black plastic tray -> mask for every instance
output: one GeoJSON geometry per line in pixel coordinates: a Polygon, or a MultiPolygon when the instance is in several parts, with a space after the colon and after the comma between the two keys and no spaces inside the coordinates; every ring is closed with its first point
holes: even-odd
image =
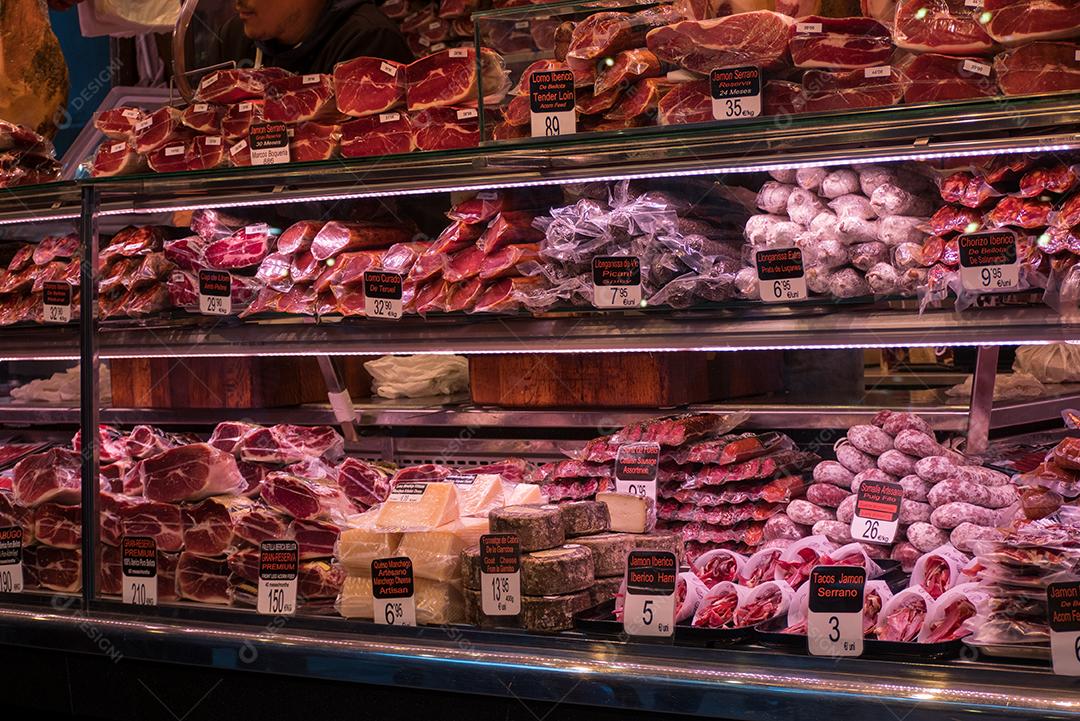
{"type": "MultiPolygon", "coordinates": [[[[753,626],[735,629],[722,629],[700,628],[680,623],[675,626],[674,641],[681,644],[708,647],[732,645],[752,640],[755,632],[753,626]]],[[[614,615],[615,601],[612,599],[578,613],[574,618],[574,628],[587,634],[603,635],[609,637],[620,637],[625,635],[622,622],[616,621],[614,615]]]]}
{"type": "MultiPolygon", "coordinates": [[[[911,642],[892,642],[866,638],[864,642],[864,650],[863,657],[915,661],[931,661],[957,658],[964,648],[963,639],[931,644],[926,644],[911,642]]],[[[807,635],[802,634],[781,633],[782,629],[786,627],[786,621],[774,619],[755,626],[756,641],[764,646],[783,649],[808,655],[807,635]]]]}

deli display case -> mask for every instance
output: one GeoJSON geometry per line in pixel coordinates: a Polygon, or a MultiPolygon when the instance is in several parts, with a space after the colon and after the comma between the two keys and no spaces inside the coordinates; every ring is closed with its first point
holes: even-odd
{"type": "MultiPolygon", "coordinates": [[[[996,98],[657,127],[594,128],[595,132],[459,147],[365,158],[128,174],[18,190],[0,206],[2,237],[47,237],[42,224],[78,229],[79,290],[69,300],[71,325],[42,328],[25,316],[0,331],[4,360],[78,361],[81,400],[68,408],[0,406],[4,426],[43,444],[12,465],[11,511],[37,508],[25,488],[79,490],[78,566],[77,610],[0,590],[2,642],[54,650],[121,654],[131,661],[462,693],[650,713],[757,719],[816,717],[823,703],[850,718],[887,711],[924,717],[1065,718],[1079,714],[1063,643],[1079,633],[1054,619],[1076,587],[1077,383],[1080,138],[1075,94],[996,98]],[[72,484],[60,455],[77,464],[82,486],[72,484]]],[[[519,8],[476,15],[476,32],[508,22],[507,43],[531,28],[519,8]]],[[[49,535],[32,523],[37,545],[21,544],[23,572],[49,535]]],[[[588,15],[589,8],[562,4],[535,13],[588,15]]],[[[523,46],[513,73],[537,62],[523,46]]],[[[462,55],[483,76],[482,50],[462,55]]],[[[29,266],[9,262],[3,283],[29,266]]],[[[467,119],[487,127],[483,104],[467,119]]]]}

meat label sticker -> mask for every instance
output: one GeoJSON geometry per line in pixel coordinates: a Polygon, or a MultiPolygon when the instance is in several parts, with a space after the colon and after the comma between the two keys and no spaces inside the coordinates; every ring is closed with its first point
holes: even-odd
{"type": "Polygon", "coordinates": [[[156,606],[158,593],[157,582],[157,559],[156,542],[152,537],[124,536],[121,541],[122,601],[126,604],[150,606],[156,606]]]}
{"type": "Polygon", "coordinates": [[[230,315],[232,311],[231,304],[232,287],[231,276],[228,271],[201,269],[198,276],[199,292],[199,312],[204,315],[230,315]]]}
{"type": "Polygon", "coordinates": [[[864,78],[879,78],[890,77],[892,73],[892,66],[879,66],[867,68],[864,71],[864,78]]]}
{"type": "Polygon", "coordinates": [[[200,103],[193,106],[193,113],[205,113],[209,111],[209,105],[200,103]]]}
{"type": "Polygon", "coordinates": [[[807,626],[808,648],[811,655],[830,656],[860,656],[863,651],[863,605],[866,576],[865,569],[855,566],[815,566],[810,573],[807,626]]]}
{"type": "Polygon", "coordinates": [[[999,230],[963,235],[958,238],[961,270],[961,281],[964,289],[983,292],[1010,291],[1019,289],[1019,266],[1015,234],[1011,231],[999,230]]]}
{"type": "Polygon", "coordinates": [[[248,133],[248,140],[251,150],[251,165],[255,166],[279,164],[290,162],[289,135],[288,128],[285,123],[279,122],[252,124],[248,133]]]}
{"type": "Polygon", "coordinates": [[[23,532],[20,527],[0,527],[0,593],[21,593],[24,586],[22,564],[22,542],[23,532]]]}
{"type": "Polygon", "coordinates": [[[182,145],[175,145],[164,148],[164,155],[167,157],[173,157],[177,156],[182,155],[186,152],[186,146],[182,145]]]}
{"type": "Polygon", "coordinates": [[[110,148],[109,152],[114,154],[122,152],[127,149],[127,142],[114,143],[110,148]]]}
{"type": "Polygon", "coordinates": [[[121,115],[127,119],[132,120],[140,117],[141,113],[139,110],[132,108],[126,108],[121,111],[121,115]]]}
{"type": "Polygon", "coordinates": [[[467,48],[454,48],[449,51],[449,57],[454,58],[466,58],[470,55],[467,48]]]}
{"type": "Polygon", "coordinates": [[[483,613],[488,616],[513,616],[519,614],[521,609],[520,574],[521,548],[517,535],[512,533],[483,534],[480,539],[481,597],[483,613]]]}
{"type": "Polygon", "coordinates": [[[72,287],[69,283],[61,281],[46,281],[43,286],[42,298],[43,306],[43,320],[47,323],[58,323],[62,324],[70,322],[72,314],[72,287]]]}
{"type": "Polygon", "coordinates": [[[384,113],[379,115],[379,120],[380,124],[400,121],[401,117],[400,113],[384,113]]]}
{"type": "Polygon", "coordinates": [[[898,520],[903,493],[903,487],[896,483],[873,481],[864,481],[860,486],[857,494],[855,511],[850,528],[851,535],[855,541],[863,541],[877,544],[888,545],[892,543],[898,530],[898,520]]]}
{"type": "Polygon", "coordinates": [[[762,93],[763,81],[761,69],[755,66],[742,66],[729,68],[716,68],[710,74],[710,83],[713,117],[717,120],[725,120],[758,117],[762,111],[762,93]]]}
{"type": "Polygon", "coordinates": [[[678,567],[674,553],[667,551],[650,551],[634,550],[627,555],[626,585],[623,610],[623,629],[630,636],[670,637],[674,634],[675,620],[675,595],[678,567]]]}
{"type": "Polygon", "coordinates": [[[465,109],[459,109],[456,114],[458,120],[472,119],[478,117],[478,112],[476,109],[469,108],[465,109]]]}
{"type": "Polygon", "coordinates": [[[808,296],[801,249],[796,248],[778,249],[757,251],[755,258],[760,298],[764,302],[786,303],[805,300],[808,296]]]}
{"type": "Polygon", "coordinates": [[[573,73],[569,70],[534,71],[529,77],[530,123],[532,137],[554,137],[576,134],[576,94],[573,73]]]}
{"type": "Polygon", "coordinates": [[[594,291],[594,306],[601,309],[623,309],[640,307],[642,300],[641,275],[640,259],[635,256],[599,256],[592,259],[592,271],[594,291]]]}
{"type": "Polygon", "coordinates": [[[384,61],[380,64],[380,68],[382,72],[392,77],[396,77],[397,73],[397,68],[389,63],[384,61]]]}
{"type": "Polygon", "coordinates": [[[656,480],[658,471],[660,448],[659,443],[637,443],[619,446],[617,453],[615,472],[615,488],[616,492],[648,497],[656,501],[656,480]]]}
{"type": "Polygon", "coordinates": [[[381,271],[368,271],[363,274],[363,280],[365,299],[365,315],[369,318],[396,320],[402,318],[403,308],[403,278],[401,274],[381,271]]]}
{"type": "Polygon", "coordinates": [[[298,543],[294,540],[274,540],[260,542],[257,606],[258,613],[277,616],[294,614],[296,610],[299,558],[298,543]]]}
{"type": "Polygon", "coordinates": [[[989,77],[992,71],[992,67],[990,65],[969,59],[965,59],[962,64],[962,69],[965,71],[987,77],[989,77]]]}
{"type": "Polygon", "coordinates": [[[373,593],[373,615],[375,624],[397,626],[416,626],[413,567],[409,557],[378,558],[372,561],[371,570],[373,593]]]}
{"type": "Polygon", "coordinates": [[[1047,608],[1053,669],[1055,674],[1070,676],[1080,676],[1080,581],[1052,583],[1047,587],[1047,608]]]}
{"type": "Polygon", "coordinates": [[[415,481],[406,481],[395,484],[387,499],[388,501],[403,502],[411,503],[420,501],[427,488],[427,482],[415,481]]]}
{"type": "Polygon", "coordinates": [[[823,27],[822,23],[796,23],[796,32],[799,34],[819,34],[823,32],[823,27]]]}
{"type": "Polygon", "coordinates": [[[134,125],[134,129],[137,134],[148,129],[153,125],[153,119],[150,117],[148,117],[134,125]]]}

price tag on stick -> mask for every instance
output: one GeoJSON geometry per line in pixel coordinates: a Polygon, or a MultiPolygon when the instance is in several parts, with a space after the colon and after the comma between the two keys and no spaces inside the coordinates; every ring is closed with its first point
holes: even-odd
{"type": "Polygon", "coordinates": [[[22,542],[23,532],[19,526],[0,528],[0,593],[21,593],[24,588],[22,562],[22,542]]]}
{"type": "Polygon", "coordinates": [[[616,492],[649,497],[656,501],[656,481],[658,470],[660,447],[658,443],[640,443],[623,445],[618,448],[615,468],[616,492]]]}
{"type": "Polygon", "coordinates": [[[961,282],[964,289],[983,292],[1006,291],[1016,291],[1019,287],[1019,266],[1015,233],[1007,230],[985,232],[963,235],[958,238],[961,270],[961,282]]]}
{"type": "Polygon", "coordinates": [[[892,544],[898,529],[898,519],[903,496],[903,488],[896,483],[873,481],[862,482],[857,493],[855,513],[851,523],[850,531],[854,540],[885,545],[892,544]]]}
{"type": "Polygon", "coordinates": [[[717,120],[752,118],[762,114],[762,92],[763,82],[761,69],[755,66],[742,66],[740,67],[714,69],[710,75],[710,83],[713,117],[717,120]]]}
{"type": "Polygon", "coordinates": [[[667,551],[648,551],[634,550],[627,555],[626,588],[623,611],[623,625],[626,633],[632,636],[670,637],[674,634],[675,618],[675,592],[678,570],[675,555],[667,551]]]}
{"type": "Polygon", "coordinates": [[[812,569],[809,581],[809,597],[807,625],[809,650],[812,655],[833,656],[860,656],[863,651],[863,604],[866,575],[865,569],[855,566],[818,566],[812,569]]]}
{"type": "Polygon", "coordinates": [[[1055,675],[1080,676],[1080,581],[1051,583],[1047,588],[1047,607],[1053,668],[1055,675]]]}
{"type": "Polygon", "coordinates": [[[121,540],[122,584],[122,600],[124,604],[157,606],[157,554],[155,541],[152,537],[124,536],[121,540]]]}
{"type": "Polygon", "coordinates": [[[604,309],[611,308],[635,308],[640,306],[642,298],[640,258],[634,256],[602,256],[593,258],[592,267],[595,307],[604,309]]]}
{"type": "Polygon", "coordinates": [[[296,611],[296,602],[298,579],[299,553],[297,541],[292,540],[265,541],[260,544],[257,607],[258,613],[268,615],[293,615],[296,611]]]}
{"type": "Polygon", "coordinates": [[[231,304],[231,275],[228,271],[201,269],[198,277],[199,289],[199,311],[205,315],[230,315],[232,311],[231,304]]]}
{"type": "Polygon", "coordinates": [[[401,274],[381,271],[366,271],[363,276],[363,280],[365,296],[365,315],[370,318],[396,320],[401,318],[403,310],[403,278],[401,274]]]}
{"type": "Polygon", "coordinates": [[[70,322],[72,314],[72,287],[69,283],[61,281],[48,281],[44,283],[42,296],[43,308],[43,320],[47,323],[55,323],[62,324],[70,322]]]}
{"type": "Polygon", "coordinates": [[[530,124],[532,137],[552,137],[576,134],[576,97],[573,72],[569,70],[534,71],[529,78],[530,124]]]}
{"type": "Polygon", "coordinates": [[[761,300],[765,302],[792,302],[805,300],[808,296],[801,249],[796,248],[785,248],[781,249],[756,251],[755,259],[761,300]]]}
{"type": "Polygon", "coordinates": [[[521,549],[517,535],[512,533],[484,534],[480,539],[481,586],[482,612],[488,616],[513,616],[519,614],[521,609],[520,574],[521,549]]]}
{"type": "Polygon", "coordinates": [[[413,567],[409,557],[379,558],[372,561],[373,603],[374,620],[376,624],[396,626],[416,626],[413,567]]]}

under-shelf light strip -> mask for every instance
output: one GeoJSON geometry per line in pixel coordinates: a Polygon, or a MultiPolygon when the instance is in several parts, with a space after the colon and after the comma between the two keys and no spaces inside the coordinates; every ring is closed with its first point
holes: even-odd
{"type": "Polygon", "coordinates": [[[838,165],[849,163],[868,164],[973,157],[1040,152],[1044,153],[1073,150],[1080,147],[1080,142],[991,149],[896,153],[889,155],[849,158],[835,158],[775,163],[762,163],[739,166],[630,173],[617,173],[579,178],[538,178],[534,180],[502,183],[486,182],[452,186],[358,192],[330,193],[237,201],[202,201],[198,203],[162,206],[130,207],[98,210],[97,217],[124,215],[172,212],[206,209],[252,207],[304,202],[321,202],[370,198],[421,195],[437,192],[466,192],[542,186],[626,180],[640,180],[720,174],[733,174],[817,167],[823,164],[838,165]]]}
{"type": "Polygon", "coordinates": [[[72,220],[77,220],[80,216],[80,212],[74,212],[43,216],[33,216],[10,218],[0,218],[0,226],[43,223],[72,220]]]}

